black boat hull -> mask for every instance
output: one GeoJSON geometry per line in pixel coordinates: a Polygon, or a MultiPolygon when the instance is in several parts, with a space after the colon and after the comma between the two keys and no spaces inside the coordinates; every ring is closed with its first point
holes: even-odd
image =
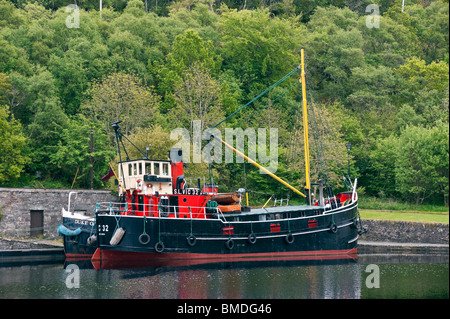
{"type": "Polygon", "coordinates": [[[95,220],[94,218],[90,219],[82,219],[67,217],[63,217],[63,225],[70,229],[74,230],[79,228],[82,230],[78,235],[72,236],[62,234],[63,237],[64,251],[67,258],[91,258],[97,247],[97,243],[88,244],[88,238],[96,233],[95,220]]]}
{"type": "Polygon", "coordinates": [[[266,214],[228,215],[226,219],[196,219],[144,217],[121,215],[114,215],[98,213],[96,217],[98,236],[98,248],[93,257],[93,261],[103,260],[144,259],[195,259],[222,258],[229,259],[282,257],[286,258],[297,257],[295,258],[326,256],[341,254],[356,254],[358,235],[358,220],[357,201],[351,204],[325,213],[319,209],[307,211],[303,211],[303,215],[295,211],[295,205],[287,214],[278,213],[273,209],[266,214]],[[111,246],[111,240],[119,228],[125,232],[118,242],[111,246]]]}

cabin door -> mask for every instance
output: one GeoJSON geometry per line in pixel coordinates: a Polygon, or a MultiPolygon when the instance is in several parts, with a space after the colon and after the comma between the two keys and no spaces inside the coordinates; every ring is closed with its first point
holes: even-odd
{"type": "Polygon", "coordinates": [[[169,196],[169,213],[178,215],[179,211],[179,207],[178,196],[169,196]]]}

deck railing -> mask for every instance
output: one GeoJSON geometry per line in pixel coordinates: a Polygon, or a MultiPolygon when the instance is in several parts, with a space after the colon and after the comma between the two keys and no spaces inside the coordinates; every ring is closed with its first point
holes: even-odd
{"type": "Polygon", "coordinates": [[[157,205],[153,204],[134,204],[115,202],[101,202],[96,204],[95,213],[104,213],[114,215],[132,215],[152,217],[188,219],[218,219],[226,222],[226,219],[220,208],[216,207],[196,206],[178,206],[166,204],[161,204],[157,205]],[[153,215],[157,212],[157,216],[153,215]],[[134,209],[136,207],[139,209],[134,209]]]}

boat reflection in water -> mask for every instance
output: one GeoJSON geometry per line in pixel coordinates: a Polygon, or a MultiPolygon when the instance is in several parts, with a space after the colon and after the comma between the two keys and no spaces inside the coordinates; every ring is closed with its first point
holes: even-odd
{"type": "Polygon", "coordinates": [[[130,263],[122,262],[107,262],[87,264],[84,260],[78,264],[81,270],[85,267],[97,269],[94,274],[89,270],[83,270],[82,278],[93,277],[104,293],[111,298],[156,299],[154,298],[185,299],[216,299],[279,298],[283,299],[298,298],[360,298],[361,276],[361,270],[355,254],[336,256],[307,256],[291,258],[267,258],[263,260],[252,260],[246,259],[229,261],[225,259],[192,260],[151,260],[130,263]]]}
{"type": "Polygon", "coordinates": [[[130,259],[126,260],[122,259],[113,260],[109,259],[103,260],[92,260],[92,265],[96,270],[107,269],[117,269],[165,267],[172,269],[179,267],[202,267],[207,266],[216,267],[216,266],[228,268],[236,267],[264,267],[268,265],[275,265],[279,266],[288,265],[313,265],[357,262],[357,253],[349,253],[346,254],[312,255],[296,256],[274,257],[254,257],[250,258],[246,257],[238,258],[235,257],[231,258],[224,257],[220,258],[176,259],[173,258],[172,254],[168,254],[167,258],[164,258],[164,254],[157,254],[158,258],[138,259],[130,259]]]}

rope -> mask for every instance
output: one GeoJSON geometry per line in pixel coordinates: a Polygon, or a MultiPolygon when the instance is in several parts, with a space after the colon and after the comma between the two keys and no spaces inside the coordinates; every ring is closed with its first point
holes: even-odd
{"type": "Polygon", "coordinates": [[[144,213],[143,224],[143,233],[141,233],[147,235],[145,228],[145,225],[147,221],[146,220],[146,216],[144,213]]]}
{"type": "Polygon", "coordinates": [[[250,116],[245,118],[233,126],[233,128],[234,128],[243,122],[248,120],[252,118],[256,115],[260,113],[262,111],[266,109],[272,105],[280,98],[290,91],[293,87],[299,83],[298,81],[295,81],[295,83],[278,96],[276,98],[263,108],[254,113],[250,116]]]}
{"type": "MultiPolygon", "coordinates": [[[[332,129],[331,131],[330,126],[326,117],[324,116],[320,116],[319,118],[321,121],[322,126],[324,129],[323,135],[325,136],[333,134],[332,133],[332,129]]],[[[324,154],[323,150],[322,139],[319,138],[318,140],[320,144],[319,146],[321,153],[318,157],[322,156],[322,161],[324,161],[325,166],[324,170],[325,180],[327,180],[328,174],[327,163],[328,161],[324,154]]],[[[337,159],[340,159],[339,153],[337,150],[337,146],[335,146],[332,142],[330,147],[332,155],[337,159]]],[[[310,88],[309,84],[307,79],[305,78],[307,90],[312,105],[314,106],[315,104],[310,88]]],[[[343,176],[346,176],[343,172],[344,163],[341,161],[337,161],[338,166],[341,170],[343,176]]],[[[318,127],[317,123],[316,123],[315,127],[318,127]]]]}
{"type": "Polygon", "coordinates": [[[192,226],[193,221],[192,216],[191,208],[189,205],[188,209],[189,207],[190,219],[190,236],[193,236],[193,224],[192,226]]]}
{"type": "Polygon", "coordinates": [[[210,129],[215,128],[239,112],[246,107],[251,104],[269,91],[283,82],[295,73],[299,71],[300,69],[301,68],[297,67],[294,69],[286,75],[272,85],[264,91],[258,95],[246,104],[234,112],[218,123],[212,127],[210,129]]]}

